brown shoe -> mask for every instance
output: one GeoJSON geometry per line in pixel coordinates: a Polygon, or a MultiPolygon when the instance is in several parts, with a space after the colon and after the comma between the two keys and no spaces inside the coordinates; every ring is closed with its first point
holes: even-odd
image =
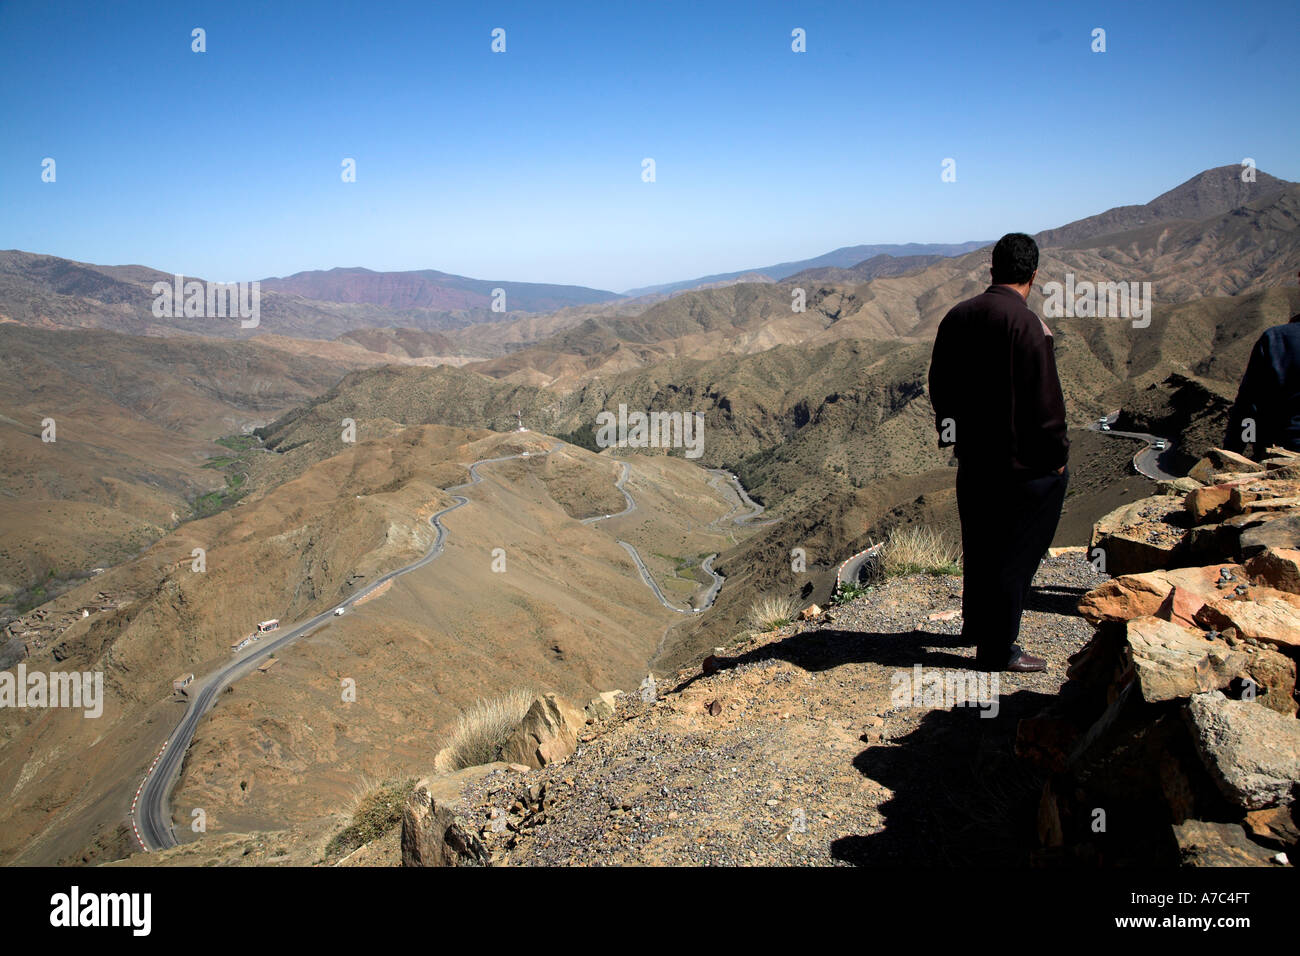
{"type": "Polygon", "coordinates": [[[1048,663],[1043,659],[1025,652],[1018,647],[1014,647],[1011,659],[1003,670],[1024,673],[1045,671],[1048,663]]]}

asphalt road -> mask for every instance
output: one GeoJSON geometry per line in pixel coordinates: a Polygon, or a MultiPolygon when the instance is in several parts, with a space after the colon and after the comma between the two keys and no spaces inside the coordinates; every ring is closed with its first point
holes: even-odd
{"type": "MultiPolygon", "coordinates": [[[[427,565],[443,553],[447,531],[440,518],[468,503],[469,498],[451,493],[481,482],[479,466],[531,456],[521,454],[481,460],[469,466],[470,481],[445,490],[456,500],[454,504],[432,515],[429,520],[437,532],[435,540],[424,556],[412,563],[388,573],[332,607],[282,633],[272,632],[275,636],[265,643],[253,644],[229,664],[191,685],[189,706],[139,787],[133,804],[138,839],[147,850],[164,849],[178,844],[172,826],[169,804],[171,791],[199,722],[225,687],[254,669],[276,651],[328,622],[338,608],[347,608],[388,581],[427,565]]],[[[556,445],[534,457],[543,457],[563,446],[556,445]]]]}
{"type": "Polygon", "coordinates": [[[837,571],[837,585],[846,582],[857,583],[859,579],[863,565],[876,556],[883,545],[878,543],[852,556],[843,563],[837,571]]]}
{"type": "MultiPolygon", "coordinates": [[[[737,496],[741,504],[749,509],[749,513],[736,516],[732,519],[734,524],[747,525],[754,523],[765,511],[765,507],[753,501],[735,475],[723,469],[709,469],[710,473],[728,483],[737,496]]],[[[763,524],[777,523],[773,520],[763,524]]],[[[720,520],[725,520],[729,515],[720,520]]]]}
{"type": "MultiPolygon", "coordinates": [[[[628,551],[637,566],[643,580],[655,595],[663,606],[678,613],[695,613],[695,609],[682,609],[669,602],[633,544],[619,539],[618,544],[628,551]]],[[[591,524],[611,518],[621,517],[634,511],[637,505],[625,486],[630,476],[630,465],[623,461],[621,474],[614,485],[623,495],[627,504],[624,510],[614,514],[591,517],[581,520],[585,524],[591,524]]],[[[724,579],[711,569],[712,560],[718,556],[715,554],[708,557],[701,566],[713,579],[713,583],[700,610],[710,607],[714,601],[724,579]]]]}
{"type": "MultiPolygon", "coordinates": [[[[1089,425],[1090,430],[1098,431],[1108,436],[1133,439],[1145,442],[1145,447],[1137,452],[1133,458],[1134,467],[1139,473],[1153,480],[1171,480],[1180,476],[1166,469],[1173,459],[1174,441],[1155,435],[1115,430],[1110,428],[1102,429],[1100,422],[1094,422],[1089,425]],[[1167,444],[1163,451],[1159,451],[1154,447],[1157,441],[1163,441],[1167,444]]],[[[1118,419],[1119,411],[1104,417],[1108,424],[1118,419]]]]}
{"type": "Polygon", "coordinates": [[[623,461],[621,477],[617,479],[615,487],[622,493],[628,506],[622,511],[614,514],[591,517],[582,519],[582,523],[589,524],[615,517],[620,517],[630,513],[636,509],[635,501],[625,489],[625,485],[630,475],[630,465],[623,461]]]}

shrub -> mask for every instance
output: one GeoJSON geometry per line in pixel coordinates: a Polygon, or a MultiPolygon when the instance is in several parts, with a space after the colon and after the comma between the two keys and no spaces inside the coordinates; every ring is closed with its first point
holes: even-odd
{"type": "Polygon", "coordinates": [[[415,783],[414,779],[401,780],[391,780],[376,785],[364,779],[353,801],[350,813],[351,819],[349,825],[331,839],[326,848],[327,857],[342,856],[381,837],[400,823],[404,804],[415,783]]]}
{"type": "Polygon", "coordinates": [[[831,600],[832,605],[841,605],[849,602],[868,593],[869,587],[859,582],[853,581],[846,581],[839,584],[831,600]]]}

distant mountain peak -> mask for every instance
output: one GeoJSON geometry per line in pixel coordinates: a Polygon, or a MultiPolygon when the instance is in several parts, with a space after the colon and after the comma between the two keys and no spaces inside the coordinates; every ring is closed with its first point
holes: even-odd
{"type": "Polygon", "coordinates": [[[1253,181],[1243,181],[1244,168],[1240,164],[1217,167],[1203,171],[1144,204],[1113,207],[1105,212],[1038,233],[1036,239],[1042,247],[1062,247],[1088,242],[1103,236],[1112,235],[1156,222],[1204,219],[1223,214],[1274,193],[1294,184],[1253,168],[1253,181]]]}

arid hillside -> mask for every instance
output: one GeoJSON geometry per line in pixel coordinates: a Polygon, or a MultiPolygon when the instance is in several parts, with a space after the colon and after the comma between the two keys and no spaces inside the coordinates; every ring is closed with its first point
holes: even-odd
{"type": "Polygon", "coordinates": [[[67,574],[115,564],[140,551],[194,512],[195,499],[227,487],[225,476],[204,463],[229,452],[213,441],[264,424],[332,385],[349,366],[323,359],[210,339],[138,337],[99,331],[54,331],[0,323],[0,527],[0,600],[40,585],[48,592],[67,574]]]}
{"type": "Polygon", "coordinates": [[[86,604],[98,590],[113,594],[120,606],[74,622],[30,655],[27,667],[104,670],[104,716],[5,710],[0,785],[12,796],[4,812],[4,859],[27,862],[115,858],[135,849],[123,823],[135,786],[181,711],[184,699],[169,692],[176,673],[212,671],[260,619],[302,620],[425,552],[435,539],[427,518],[455,500],[443,489],[466,482],[468,463],[529,451],[530,458],[484,465],[480,483],[464,493],[471,502],[445,518],[448,534],[444,554],[280,655],[275,670],[238,681],[200,728],[176,797],[179,820],[195,805],[210,813],[212,829],[308,818],[336,806],[362,778],[430,758],[447,723],[476,697],[520,685],[563,685],[575,693],[635,681],[681,613],[662,606],[620,540],[631,542],[668,597],[685,606],[704,585],[679,571],[735,539],[713,525],[731,506],[701,468],[681,460],[632,464],[626,486],[638,507],[621,518],[620,462],[540,435],[424,426],[361,441],[212,517],[184,524],[140,557],[76,587],[48,607],[55,615],[86,604]],[[357,702],[344,705],[338,686],[344,677],[355,680],[357,702]],[[603,504],[615,518],[583,524],[593,504],[603,504]],[[203,548],[205,570],[195,571],[194,548],[203,548]]]}

